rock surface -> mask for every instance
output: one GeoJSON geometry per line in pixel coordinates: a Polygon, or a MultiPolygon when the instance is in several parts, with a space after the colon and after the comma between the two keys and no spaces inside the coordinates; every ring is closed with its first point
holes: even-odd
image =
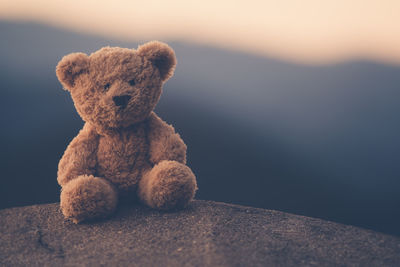
{"type": "Polygon", "coordinates": [[[161,213],[141,206],[129,207],[121,207],[111,219],[76,225],[64,219],[59,210],[58,203],[0,210],[0,266],[58,266],[101,265],[114,266],[118,265],[159,266],[290,266],[306,265],[327,266],[349,265],[372,266],[400,266],[400,238],[390,236],[354,227],[286,213],[214,202],[196,200],[187,209],[177,212],[161,213]]]}

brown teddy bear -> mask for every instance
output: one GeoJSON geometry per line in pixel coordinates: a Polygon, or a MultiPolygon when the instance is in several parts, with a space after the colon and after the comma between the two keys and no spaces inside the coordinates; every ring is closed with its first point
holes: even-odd
{"type": "Polygon", "coordinates": [[[176,63],[175,53],[167,44],[154,41],[139,46],[138,50],[115,47],[105,47],[93,53],[89,56],[83,53],[73,53],[66,56],[58,63],[56,70],[57,77],[65,89],[69,91],[77,111],[85,123],[78,135],[71,141],[59,163],[57,179],[62,188],[60,204],[63,215],[76,223],[89,219],[105,217],[111,214],[116,208],[118,200],[134,195],[143,203],[153,208],[167,210],[184,207],[192,200],[197,189],[196,179],[190,168],[186,166],[186,146],[173,127],[167,124],[153,112],[161,94],[163,83],[173,75],[176,63]]]}

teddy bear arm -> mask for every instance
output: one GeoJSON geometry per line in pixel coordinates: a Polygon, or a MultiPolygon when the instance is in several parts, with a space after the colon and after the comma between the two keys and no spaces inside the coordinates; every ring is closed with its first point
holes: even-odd
{"type": "Polygon", "coordinates": [[[149,124],[149,132],[148,134],[150,146],[150,160],[154,165],[164,160],[176,161],[186,165],[186,153],[187,147],[179,135],[175,131],[173,127],[165,122],[161,119],[153,112],[150,117],[149,124]]]}
{"type": "Polygon", "coordinates": [[[95,175],[95,169],[97,162],[97,155],[96,155],[98,143],[98,137],[91,128],[85,125],[78,135],[74,138],[68,146],[64,154],[59,163],[58,168],[58,175],[57,179],[58,183],[62,186],[71,180],[81,175],[95,175]]]}

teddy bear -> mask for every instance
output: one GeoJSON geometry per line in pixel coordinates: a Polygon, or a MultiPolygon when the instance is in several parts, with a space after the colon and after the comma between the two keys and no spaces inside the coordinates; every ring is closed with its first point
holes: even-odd
{"type": "Polygon", "coordinates": [[[57,181],[61,187],[60,205],[63,215],[76,223],[88,220],[110,216],[116,209],[118,202],[122,199],[136,199],[153,209],[168,210],[184,208],[194,197],[197,187],[196,177],[186,163],[186,153],[187,147],[173,127],[165,122],[153,111],[161,96],[163,84],[173,75],[176,64],[175,52],[166,44],[155,40],[140,46],[136,50],[117,47],[105,47],[89,55],[82,53],[74,53],[64,56],[56,67],[56,74],[64,89],[69,91],[76,109],[85,123],[77,136],[70,142],[58,165],[57,181]]]}

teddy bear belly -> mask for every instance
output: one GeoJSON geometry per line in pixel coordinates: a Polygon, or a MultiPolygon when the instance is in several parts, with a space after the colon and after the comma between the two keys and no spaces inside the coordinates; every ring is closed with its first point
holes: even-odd
{"type": "Polygon", "coordinates": [[[121,141],[119,137],[115,138],[103,138],[99,140],[99,144],[97,156],[98,163],[96,172],[98,176],[106,179],[113,183],[120,191],[132,191],[136,190],[137,185],[144,171],[151,168],[150,164],[148,162],[148,146],[144,136],[138,135],[124,137],[121,141]]]}

